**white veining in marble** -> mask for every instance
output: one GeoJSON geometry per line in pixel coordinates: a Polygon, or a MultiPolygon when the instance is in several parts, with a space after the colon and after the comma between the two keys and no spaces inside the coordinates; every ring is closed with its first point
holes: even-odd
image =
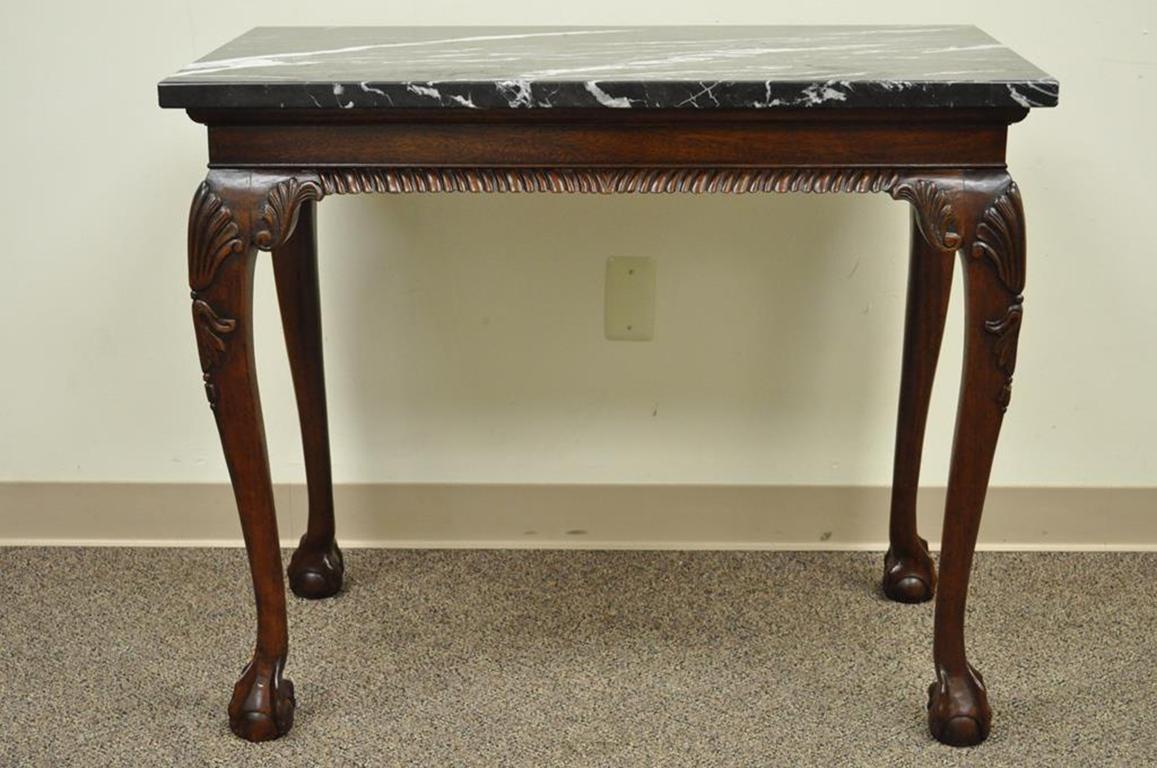
{"type": "Polygon", "coordinates": [[[278,104],[303,105],[303,99],[328,108],[415,106],[532,108],[557,106],[652,107],[870,106],[877,101],[886,106],[1049,106],[1056,103],[1057,81],[973,26],[816,27],[669,27],[511,28],[389,27],[258,27],[161,82],[162,103],[168,88],[176,107],[200,99],[235,106],[263,105],[276,92],[278,104]],[[318,87],[340,85],[331,95],[318,87]]]}
{"type": "MultiPolygon", "coordinates": [[[[308,66],[318,64],[335,57],[346,60],[388,60],[387,57],[375,55],[391,49],[442,46],[462,46],[470,43],[595,34],[611,34],[624,30],[569,30],[497,35],[479,35],[426,40],[399,41],[314,50],[288,51],[282,53],[228,58],[211,58],[213,54],[184,67],[172,77],[256,69],[280,66],[308,66]],[[353,57],[352,54],[364,54],[375,52],[373,57],[353,57]],[[286,61],[286,59],[304,59],[301,61],[286,61]]],[[[312,28],[279,28],[267,27],[253,29],[248,35],[255,35],[268,31],[308,29],[312,28]]],[[[416,28],[394,27],[380,28],[352,28],[408,31],[416,28]]],[[[227,48],[244,40],[246,35],[228,44],[227,48]]],[[[399,60],[410,60],[404,54],[399,60]]],[[[433,58],[446,55],[434,53],[433,58]]]]}

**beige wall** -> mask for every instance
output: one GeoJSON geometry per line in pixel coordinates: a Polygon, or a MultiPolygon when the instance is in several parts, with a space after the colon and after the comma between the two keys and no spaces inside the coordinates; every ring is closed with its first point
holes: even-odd
{"type": "MultiPolygon", "coordinates": [[[[226,473],[199,381],[185,286],[183,216],[205,163],[204,131],[178,112],[156,108],[155,81],[249,27],[260,24],[974,22],[1061,79],[1061,108],[1036,112],[1010,134],[1009,162],[1026,195],[1031,265],[1016,389],[993,482],[1005,486],[1157,486],[1157,336],[1154,180],[1157,176],[1157,6],[1150,0],[1105,3],[915,2],[792,4],[723,0],[704,7],[679,3],[383,2],[118,2],[5,3],[0,18],[4,255],[0,333],[0,481],[221,482],[226,473]]],[[[322,203],[321,234],[335,476],[342,482],[508,482],[882,485],[888,483],[905,278],[906,209],[882,197],[430,197],[335,198],[322,203]],[[658,261],[658,327],[652,343],[611,343],[602,338],[602,266],[609,255],[653,255],[658,261]]],[[[259,268],[257,336],[274,479],[293,483],[302,477],[291,391],[267,262],[259,268]]],[[[959,364],[959,318],[952,319],[930,424],[926,481],[944,482],[959,364]]]]}

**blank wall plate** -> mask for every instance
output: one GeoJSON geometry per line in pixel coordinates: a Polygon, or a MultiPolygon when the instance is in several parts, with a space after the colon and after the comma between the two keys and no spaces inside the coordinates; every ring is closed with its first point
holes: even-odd
{"type": "Polygon", "coordinates": [[[605,289],[605,337],[610,340],[624,340],[645,341],[652,340],[654,335],[656,266],[654,260],[648,257],[611,257],[607,259],[605,289]]]}

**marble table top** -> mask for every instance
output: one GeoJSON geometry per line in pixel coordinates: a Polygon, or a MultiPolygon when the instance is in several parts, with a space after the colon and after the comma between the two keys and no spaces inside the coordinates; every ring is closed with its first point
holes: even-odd
{"type": "Polygon", "coordinates": [[[666,108],[689,109],[1050,107],[1058,103],[1058,81],[973,26],[663,26],[646,27],[257,27],[159,83],[160,106],[181,108],[332,109],[443,108],[452,109],[567,108],[666,108]]]}

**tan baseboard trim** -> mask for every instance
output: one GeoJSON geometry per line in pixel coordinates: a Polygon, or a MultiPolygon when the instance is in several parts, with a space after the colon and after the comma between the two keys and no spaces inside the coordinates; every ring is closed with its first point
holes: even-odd
{"type": "MultiPolygon", "coordinates": [[[[876,550],[886,548],[888,488],[871,487],[687,485],[371,484],[335,487],[340,541],[344,547],[485,548],[876,550]]],[[[171,546],[239,546],[241,541],[231,489],[225,484],[136,484],[0,483],[0,545],[171,546]]],[[[981,532],[981,548],[992,550],[1157,550],[1157,488],[997,488],[990,490],[981,532]]],[[[304,485],[276,485],[280,530],[288,546],[303,532],[307,507],[304,485]]],[[[920,492],[920,531],[931,542],[938,542],[945,489],[931,487],[920,492]]]]}

